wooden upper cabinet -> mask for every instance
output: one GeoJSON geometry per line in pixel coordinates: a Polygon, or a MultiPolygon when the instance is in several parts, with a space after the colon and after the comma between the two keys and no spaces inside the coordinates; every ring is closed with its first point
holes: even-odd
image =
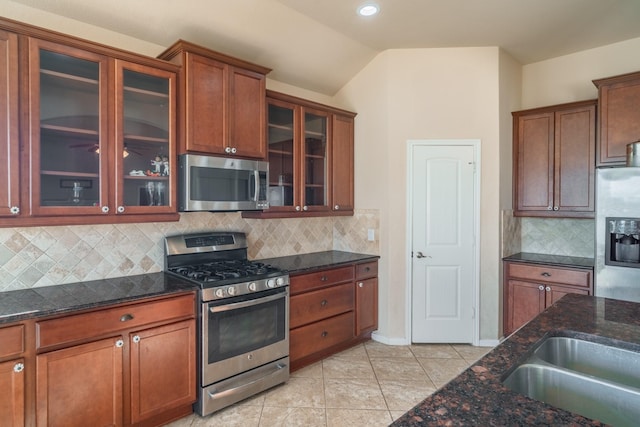
{"type": "Polygon", "coordinates": [[[332,209],[335,211],[343,210],[348,211],[353,211],[354,207],[354,121],[353,116],[338,115],[336,113],[333,117],[333,124],[332,128],[333,135],[331,149],[332,178],[331,189],[332,209]]]}
{"type": "Polygon", "coordinates": [[[599,111],[598,115],[599,135],[597,165],[603,166],[626,165],[626,145],[640,140],[640,72],[626,74],[592,81],[598,89],[599,94],[598,105],[599,111]]]}
{"type": "Polygon", "coordinates": [[[179,123],[181,138],[179,153],[192,153],[234,156],[261,159],[266,158],[266,133],[265,129],[266,113],[265,95],[266,87],[266,75],[270,69],[234,58],[185,41],[179,40],[158,57],[181,66],[180,76],[179,103],[180,108],[179,123]]]}
{"type": "Polygon", "coordinates": [[[340,215],[353,215],[354,203],[353,177],[354,173],[354,113],[277,92],[267,91],[267,132],[269,171],[269,198],[270,208],[264,211],[243,212],[243,216],[253,218],[340,215]]]}
{"type": "Polygon", "coordinates": [[[16,34],[0,30],[0,75],[4,76],[0,81],[0,163],[2,170],[0,174],[0,180],[4,183],[0,188],[0,216],[14,216],[20,214],[19,185],[19,171],[18,104],[18,38],[16,34]]]}
{"type": "Polygon", "coordinates": [[[593,100],[516,112],[513,113],[514,141],[514,203],[516,216],[587,217],[593,217],[594,208],[595,140],[595,121],[596,101],[593,100]]]}

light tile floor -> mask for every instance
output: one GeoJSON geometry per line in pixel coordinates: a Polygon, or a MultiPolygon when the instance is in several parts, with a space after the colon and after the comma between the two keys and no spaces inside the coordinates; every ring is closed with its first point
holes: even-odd
{"type": "Polygon", "coordinates": [[[369,341],[292,373],[288,382],[206,417],[193,415],[169,424],[170,427],[232,427],[236,426],[249,427],[293,426],[316,427],[363,426],[369,427],[386,426],[417,404],[488,352],[491,348],[466,345],[431,344],[404,346],[391,346],[369,341]]]}

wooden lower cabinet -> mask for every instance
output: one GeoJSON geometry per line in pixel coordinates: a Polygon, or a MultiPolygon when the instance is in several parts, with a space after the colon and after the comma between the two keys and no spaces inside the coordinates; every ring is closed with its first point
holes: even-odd
{"type": "Polygon", "coordinates": [[[162,425],[192,412],[191,404],[196,401],[195,310],[195,294],[190,294],[141,303],[116,306],[37,322],[39,352],[36,356],[36,420],[38,426],[122,426],[126,425],[153,426],[162,425]],[[121,324],[120,330],[113,330],[116,321],[121,324]],[[70,337],[76,340],[69,343],[70,337]]]}
{"type": "Polygon", "coordinates": [[[558,267],[545,265],[514,262],[504,262],[504,335],[507,336],[532,319],[563,296],[569,293],[575,293],[591,295],[593,291],[592,269],[583,268],[558,267]]]}
{"type": "Polygon", "coordinates": [[[131,423],[137,423],[153,416],[159,415],[168,409],[192,404],[196,398],[196,389],[195,358],[193,353],[196,335],[194,322],[190,320],[130,334],[131,356],[131,423]],[[160,373],[158,367],[162,367],[160,373]]]}
{"type": "Polygon", "coordinates": [[[18,359],[0,363],[0,390],[2,390],[2,398],[0,398],[0,427],[20,427],[24,426],[25,418],[25,384],[24,359],[18,359]]]}
{"type": "Polygon", "coordinates": [[[370,338],[371,332],[377,328],[377,261],[355,264],[315,271],[310,273],[291,276],[290,323],[290,351],[291,369],[295,370],[338,352],[370,338]]]}
{"type": "Polygon", "coordinates": [[[123,370],[123,343],[121,338],[111,338],[37,355],[37,377],[36,384],[37,426],[83,427],[87,425],[89,420],[91,425],[108,426],[123,426],[122,388],[123,370]]]}

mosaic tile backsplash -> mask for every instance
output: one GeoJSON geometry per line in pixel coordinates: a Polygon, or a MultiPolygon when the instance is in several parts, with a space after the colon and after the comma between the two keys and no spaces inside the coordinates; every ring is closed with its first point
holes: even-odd
{"type": "Polygon", "coordinates": [[[591,219],[556,219],[534,218],[521,218],[521,252],[544,253],[554,255],[560,255],[580,257],[593,257],[595,245],[595,221],[591,219]]]}
{"type": "Polygon", "coordinates": [[[379,255],[379,214],[377,210],[356,210],[353,217],[330,217],[295,219],[276,219],[262,220],[242,218],[240,213],[183,213],[179,222],[77,226],[0,228],[0,291],[14,290],[162,271],[164,262],[163,242],[166,235],[212,230],[221,231],[241,231],[247,234],[249,259],[259,259],[329,250],[339,250],[379,255]],[[374,229],[375,241],[367,241],[367,229],[374,229]]]}

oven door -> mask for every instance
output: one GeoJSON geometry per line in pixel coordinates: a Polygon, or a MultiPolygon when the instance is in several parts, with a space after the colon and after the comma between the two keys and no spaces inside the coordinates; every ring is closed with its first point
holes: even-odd
{"type": "Polygon", "coordinates": [[[203,303],[202,313],[203,331],[202,362],[202,385],[205,386],[287,356],[289,352],[289,287],[284,287],[249,295],[203,303]]]}

